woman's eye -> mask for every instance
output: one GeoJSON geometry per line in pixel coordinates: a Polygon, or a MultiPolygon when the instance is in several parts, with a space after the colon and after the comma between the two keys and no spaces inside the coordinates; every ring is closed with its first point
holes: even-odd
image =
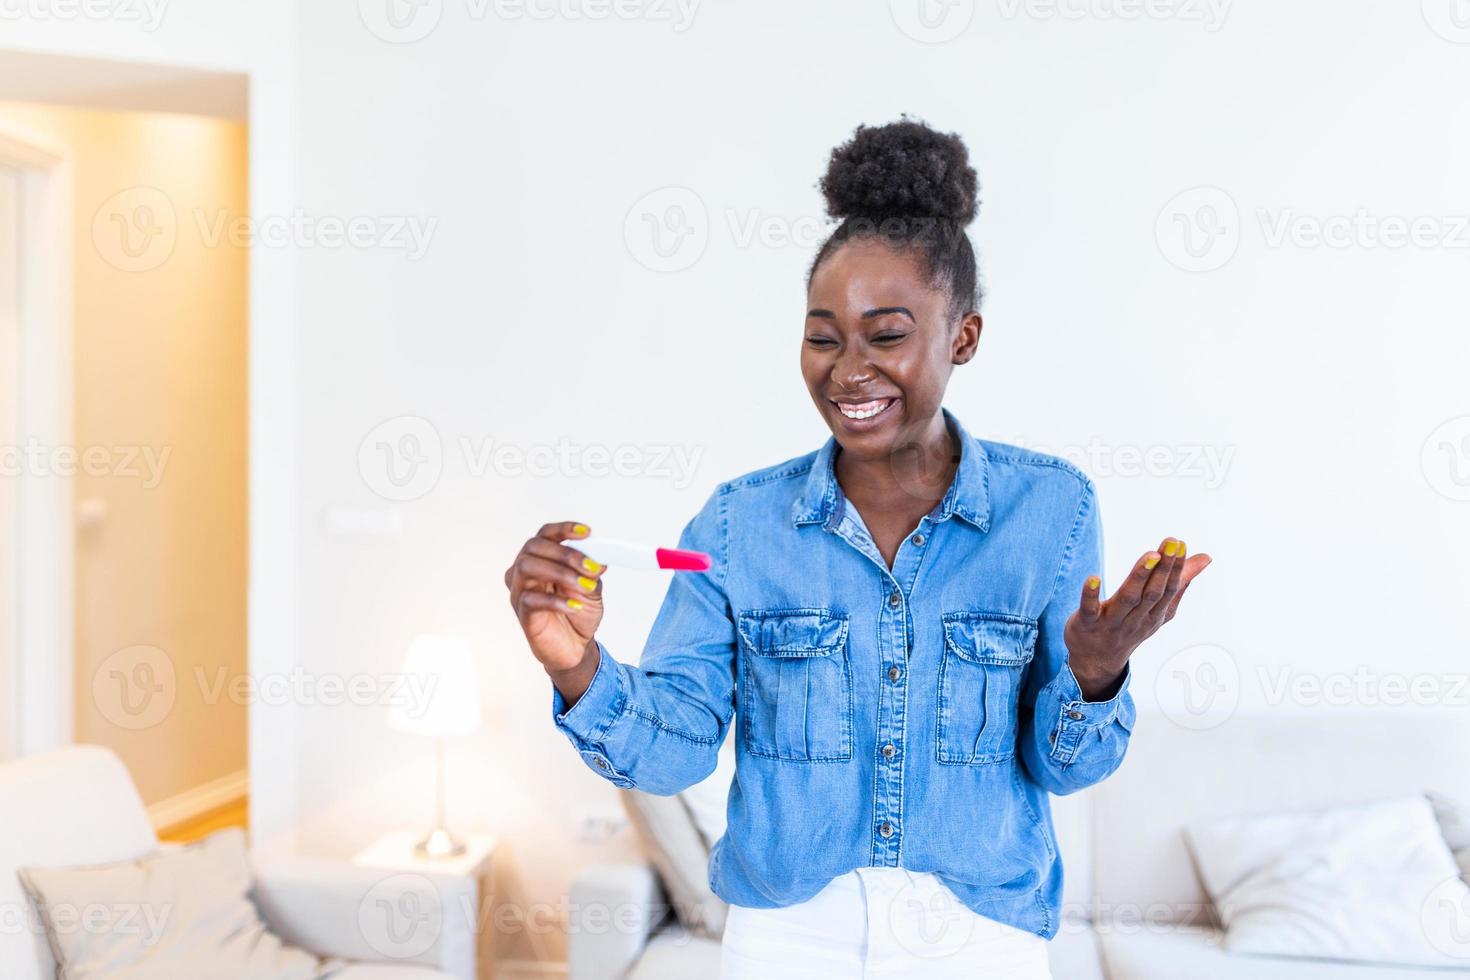
{"type": "Polygon", "coordinates": [[[828,338],[820,337],[809,337],[808,342],[814,346],[823,346],[836,343],[828,338]]]}
{"type": "Polygon", "coordinates": [[[874,339],[876,343],[885,343],[892,342],[903,339],[906,335],[902,333],[895,333],[880,335],[874,339]]]}

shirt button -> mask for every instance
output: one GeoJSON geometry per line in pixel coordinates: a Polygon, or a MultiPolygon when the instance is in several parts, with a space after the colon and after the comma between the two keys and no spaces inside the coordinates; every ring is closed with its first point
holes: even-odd
{"type": "Polygon", "coordinates": [[[887,675],[890,681],[897,682],[900,678],[902,672],[898,666],[891,666],[888,670],[887,675]]]}
{"type": "Polygon", "coordinates": [[[885,821],[880,824],[879,831],[880,835],[885,838],[890,838],[894,832],[893,826],[887,821],[885,821]]]}
{"type": "Polygon", "coordinates": [[[881,751],[885,759],[892,759],[896,754],[896,747],[891,743],[884,746],[881,751]]]}
{"type": "Polygon", "coordinates": [[[1081,712],[1074,710],[1070,710],[1068,713],[1068,718],[1075,721],[1083,720],[1084,716],[1081,712]]]}
{"type": "Polygon", "coordinates": [[[607,762],[601,758],[597,758],[594,763],[600,768],[605,770],[609,767],[607,762]]]}
{"type": "Polygon", "coordinates": [[[924,545],[926,538],[922,533],[914,535],[911,540],[914,545],[922,547],[924,545]]]}
{"type": "Polygon", "coordinates": [[[889,606],[896,609],[901,603],[901,593],[896,589],[889,595],[889,606]]]}

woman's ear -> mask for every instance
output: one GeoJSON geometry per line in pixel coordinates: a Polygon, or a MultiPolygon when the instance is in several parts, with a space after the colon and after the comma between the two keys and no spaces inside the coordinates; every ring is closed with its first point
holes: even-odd
{"type": "Polygon", "coordinates": [[[976,311],[969,311],[962,316],[954,333],[952,344],[952,364],[958,365],[966,363],[974,357],[983,326],[982,316],[976,311]]]}

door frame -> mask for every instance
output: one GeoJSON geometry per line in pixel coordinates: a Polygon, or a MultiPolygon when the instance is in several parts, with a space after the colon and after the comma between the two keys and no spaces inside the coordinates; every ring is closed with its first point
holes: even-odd
{"type": "MultiPolygon", "coordinates": [[[[57,448],[73,447],[72,208],[72,165],[67,149],[11,125],[0,125],[0,164],[20,174],[20,202],[17,231],[23,254],[19,279],[17,364],[17,444],[48,447],[47,459],[54,459],[57,448]]],[[[0,677],[12,681],[14,730],[0,734],[0,749],[21,757],[56,748],[74,741],[74,538],[72,478],[59,472],[31,471],[23,465],[16,479],[17,527],[14,593],[1,599],[15,610],[14,649],[1,648],[0,677]]]]}

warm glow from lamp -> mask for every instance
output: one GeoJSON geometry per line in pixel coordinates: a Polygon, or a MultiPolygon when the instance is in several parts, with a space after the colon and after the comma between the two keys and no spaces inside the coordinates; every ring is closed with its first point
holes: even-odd
{"type": "Polygon", "coordinates": [[[414,638],[402,669],[407,681],[389,712],[389,723],[397,731],[435,738],[437,774],[436,827],[417,844],[416,851],[427,858],[452,857],[464,853],[466,845],[447,830],[445,816],[444,739],[471,735],[482,727],[478,675],[470,644],[462,637],[426,633],[414,638]]]}

